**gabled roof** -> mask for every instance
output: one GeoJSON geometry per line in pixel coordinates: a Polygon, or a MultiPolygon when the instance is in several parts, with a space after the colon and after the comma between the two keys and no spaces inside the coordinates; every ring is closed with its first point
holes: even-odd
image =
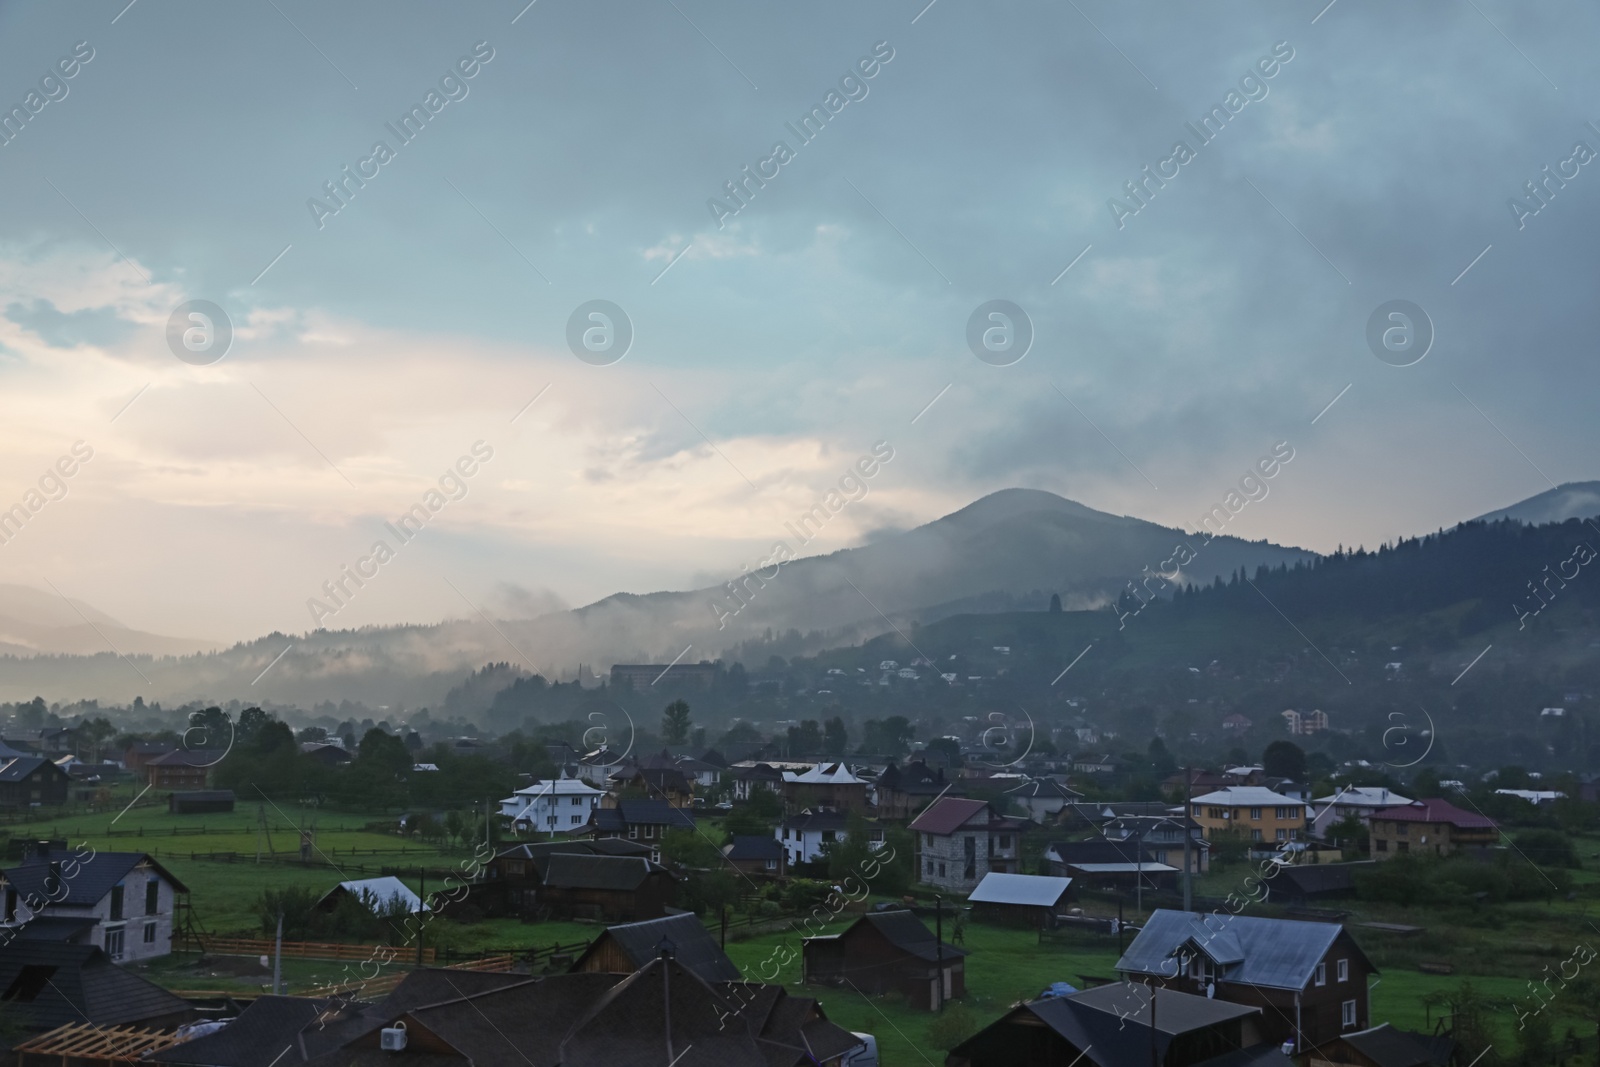
{"type": "Polygon", "coordinates": [[[1328,796],[1313,799],[1319,805],[1379,808],[1409,804],[1412,800],[1384,787],[1345,787],[1328,796]]]}
{"type": "Polygon", "coordinates": [[[573,971],[583,970],[584,961],[593,956],[604,941],[614,943],[637,969],[659,957],[664,942],[669,944],[674,959],[704,980],[713,982],[742,981],[741,973],[718,945],[712,934],[694,914],[686,913],[608,927],[573,965],[573,971]]]}
{"type": "Polygon", "coordinates": [[[266,1067],[281,1057],[286,1061],[301,1062],[297,1038],[308,1027],[319,1022],[324,1012],[343,1006],[341,1001],[274,995],[265,995],[248,1004],[240,1014],[220,1029],[168,1048],[147,1057],[152,1063],[203,1064],[212,1067],[266,1067]]]}
{"type": "Polygon", "coordinates": [[[117,967],[98,946],[68,944],[56,941],[17,939],[0,949],[0,997],[10,996],[9,1002],[30,1029],[47,1030],[72,1022],[103,1026],[132,1023],[188,1014],[194,1009],[185,1001],[132,972],[117,967]]]}
{"type": "Polygon", "coordinates": [[[97,852],[87,861],[71,850],[51,849],[47,855],[35,854],[19,865],[0,871],[0,879],[16,889],[22,898],[34,896],[51,902],[45,909],[55,905],[92,906],[107,896],[113,887],[122,882],[141,864],[148,864],[150,870],[166,880],[179,892],[188,892],[188,888],[159,863],[142,852],[97,852]],[[60,877],[67,890],[63,899],[58,888],[52,893],[48,883],[51,877],[50,866],[52,862],[60,865],[60,877]]]}
{"type": "Polygon", "coordinates": [[[864,781],[852,773],[846,764],[839,762],[828,764],[819,764],[801,773],[783,772],[783,778],[785,782],[797,784],[854,785],[865,785],[864,781]]]}
{"type": "Polygon", "coordinates": [[[0,769],[0,782],[20,782],[41,768],[48,766],[54,773],[64,777],[68,774],[63,768],[47,758],[39,756],[17,756],[7,761],[0,769]]]}
{"type": "Polygon", "coordinates": [[[990,825],[997,829],[1015,829],[1016,823],[999,819],[987,801],[960,797],[944,796],[932,803],[909,824],[909,830],[937,835],[950,835],[987,809],[990,813],[990,825]],[[1002,824],[995,827],[997,821],[1002,824]]]}
{"type": "Polygon", "coordinates": [[[1148,845],[1139,846],[1130,838],[1122,840],[1110,840],[1100,839],[1084,841],[1053,843],[1047,847],[1046,858],[1050,858],[1069,866],[1143,863],[1147,868],[1154,864],[1154,857],[1148,845]]]}
{"type": "MultiPolygon", "coordinates": [[[[1220,977],[1220,981],[1299,991],[1311,982],[1316,966],[1344,932],[1340,924],[1267,918],[1240,914],[1204,916],[1160,908],[1153,912],[1116,966],[1119,973],[1171,977],[1179,965],[1175,957],[1183,951],[1200,951],[1222,964],[1231,964],[1220,977]]],[[[1360,956],[1360,948],[1347,939],[1351,950],[1360,956]]]]}
{"type": "Polygon", "coordinates": [[[626,892],[636,890],[654,870],[663,870],[644,857],[585,855],[570,853],[556,853],[548,856],[544,866],[543,881],[546,887],[553,888],[606,890],[626,892]]]}
{"type": "Polygon", "coordinates": [[[631,825],[653,825],[684,829],[694,829],[694,818],[687,810],[672,807],[667,801],[658,799],[637,799],[623,798],[616,807],[595,809],[592,814],[592,827],[606,831],[624,831],[631,825]]]}
{"type": "Polygon", "coordinates": [[[984,903],[1054,907],[1066,892],[1071,882],[1071,878],[988,872],[969,896],[968,903],[984,903]]]}
{"type": "Polygon", "coordinates": [[[521,858],[541,862],[556,853],[617,856],[650,856],[653,851],[649,845],[618,838],[603,838],[592,840],[574,839],[524,843],[513,846],[498,853],[496,858],[521,858]]]}
{"type": "Polygon", "coordinates": [[[967,950],[937,941],[935,933],[908,909],[873,912],[864,915],[839,937],[847,938],[852,930],[864,924],[874,929],[894,946],[927,962],[935,962],[941,958],[947,960],[968,955],[967,950]]]}
{"type": "Polygon", "coordinates": [[[1006,791],[1005,795],[1025,799],[1038,798],[1059,799],[1067,801],[1082,800],[1082,794],[1070,789],[1053,779],[1042,778],[1040,779],[1030,779],[1015,787],[1006,791]]]}
{"type": "Polygon", "coordinates": [[[1445,823],[1460,829],[1498,829],[1498,824],[1486,816],[1473,812],[1468,812],[1440,798],[1414,800],[1408,804],[1379,809],[1368,814],[1371,820],[1410,822],[1445,823]]]}
{"type": "Polygon", "coordinates": [[[1365,1030],[1341,1035],[1342,1040],[1381,1067],[1435,1067],[1449,1063],[1456,1042],[1448,1038],[1401,1030],[1385,1023],[1365,1030]]]}
{"type": "MultiPolygon", "coordinates": [[[[831,831],[841,832],[847,829],[848,818],[846,813],[829,810],[814,811],[807,809],[782,821],[780,831],[806,832],[831,831]]],[[[864,821],[868,827],[876,827],[880,824],[876,820],[868,819],[864,821]]]]}
{"type": "Polygon", "coordinates": [[[1241,807],[1272,807],[1281,806],[1306,807],[1306,802],[1282,795],[1262,786],[1228,786],[1216,791],[1191,798],[1190,803],[1241,807]]]}
{"type": "Polygon", "coordinates": [[[1358,861],[1346,863],[1299,864],[1286,864],[1281,866],[1266,883],[1270,892],[1278,881],[1286,882],[1290,890],[1308,896],[1354,892],[1356,874],[1362,871],[1375,869],[1376,861],[1358,861]]]}
{"type": "Polygon", "coordinates": [[[779,860],[783,858],[783,847],[775,837],[756,835],[734,835],[730,844],[724,847],[723,854],[729,861],[758,861],[779,860]]]}
{"type": "Polygon", "coordinates": [[[343,881],[323,895],[319,902],[325,901],[341,891],[351,894],[376,913],[380,909],[391,905],[391,901],[398,901],[410,913],[430,910],[420,897],[396,877],[390,875],[367,879],[343,881]]]}

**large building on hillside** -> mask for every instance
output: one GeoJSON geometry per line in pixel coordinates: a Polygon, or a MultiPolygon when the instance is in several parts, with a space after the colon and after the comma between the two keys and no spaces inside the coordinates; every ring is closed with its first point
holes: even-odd
{"type": "Polygon", "coordinates": [[[1308,804],[1259,786],[1232,786],[1192,798],[1190,802],[1190,817],[1205,829],[1207,838],[1213,833],[1233,831],[1246,834],[1251,842],[1288,842],[1303,838],[1308,822],[1308,804]]]}
{"type": "Polygon", "coordinates": [[[1434,798],[1376,810],[1368,816],[1372,859],[1382,861],[1404,853],[1417,853],[1446,856],[1465,849],[1485,849],[1499,844],[1499,825],[1483,814],[1466,811],[1442,799],[1434,798]]]}
{"type": "Polygon", "coordinates": [[[1023,820],[1005,818],[987,801],[947,796],[936,801],[918,815],[908,826],[914,836],[918,879],[925,884],[961,893],[970,892],[989,872],[1020,873],[1020,836],[1031,824],[1023,820]]]}

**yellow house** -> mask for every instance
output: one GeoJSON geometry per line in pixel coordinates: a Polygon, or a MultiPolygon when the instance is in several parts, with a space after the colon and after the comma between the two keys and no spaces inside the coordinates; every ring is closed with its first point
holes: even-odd
{"type": "Polygon", "coordinates": [[[1192,818],[1206,829],[1208,836],[1214,832],[1233,831],[1247,834],[1251,842],[1284,843],[1301,839],[1307,827],[1308,804],[1259,786],[1232,786],[1192,798],[1190,802],[1192,818]]]}

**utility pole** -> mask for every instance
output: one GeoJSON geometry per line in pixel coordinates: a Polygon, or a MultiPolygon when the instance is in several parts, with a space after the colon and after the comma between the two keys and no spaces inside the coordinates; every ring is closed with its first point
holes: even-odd
{"type": "Polygon", "coordinates": [[[284,914],[280,906],[277,916],[272,989],[274,995],[281,995],[283,991],[281,979],[281,957],[284,914]]]}
{"type": "Polygon", "coordinates": [[[1135,835],[1135,859],[1136,899],[1136,912],[1142,916],[1142,841],[1145,831],[1142,823],[1139,830],[1135,835]]]}
{"type": "Polygon", "coordinates": [[[942,895],[936,894],[934,898],[936,907],[936,1011],[942,1012],[944,1005],[944,977],[942,931],[942,895]]]}
{"type": "Polygon", "coordinates": [[[1119,958],[1124,952],[1124,932],[1125,926],[1123,914],[1123,899],[1119,894],[1118,903],[1118,917],[1117,922],[1119,945],[1119,958]]]}
{"type": "Polygon", "coordinates": [[[1192,836],[1188,825],[1191,815],[1192,769],[1187,765],[1184,770],[1184,807],[1180,827],[1183,835],[1184,851],[1183,892],[1183,909],[1186,914],[1191,911],[1192,872],[1191,857],[1192,836]]]}
{"type": "Polygon", "coordinates": [[[419,927],[417,933],[417,953],[416,964],[418,968],[422,967],[424,962],[423,931],[425,927],[425,916],[421,915],[426,906],[426,868],[419,865],[420,892],[419,897],[419,927]]]}

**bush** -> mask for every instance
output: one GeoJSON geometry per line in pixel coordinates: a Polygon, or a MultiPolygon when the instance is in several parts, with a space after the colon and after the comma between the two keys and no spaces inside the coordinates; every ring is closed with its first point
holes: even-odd
{"type": "Polygon", "coordinates": [[[936,1048],[948,1052],[977,1032],[978,1024],[974,1014],[962,1001],[950,1001],[927,1029],[929,1038],[936,1048]]]}
{"type": "Polygon", "coordinates": [[[1529,829],[1517,833],[1512,840],[1514,848],[1529,860],[1542,866],[1575,869],[1581,867],[1574,844],[1566,834],[1554,829],[1529,829]]]}

